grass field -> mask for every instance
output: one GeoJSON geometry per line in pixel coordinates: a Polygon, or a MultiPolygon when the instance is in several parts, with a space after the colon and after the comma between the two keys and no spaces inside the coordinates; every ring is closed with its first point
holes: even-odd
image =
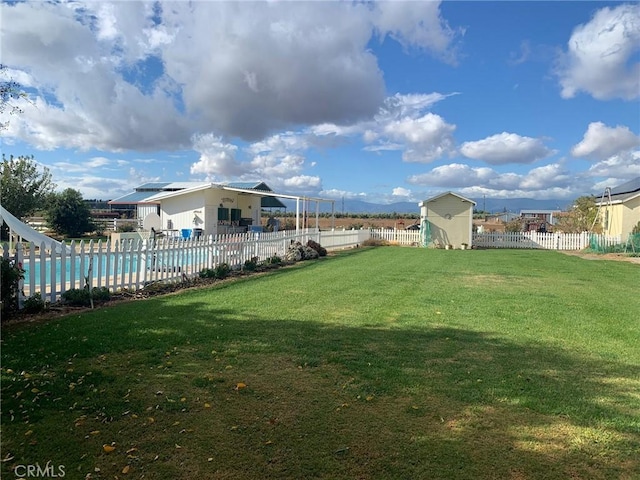
{"type": "Polygon", "coordinates": [[[640,479],[640,266],[621,262],[589,261],[549,251],[454,251],[383,247],[349,251],[329,258],[209,288],[118,305],[43,323],[4,328],[2,342],[2,478],[13,478],[30,464],[64,469],[65,478],[238,479],[640,479]]]}

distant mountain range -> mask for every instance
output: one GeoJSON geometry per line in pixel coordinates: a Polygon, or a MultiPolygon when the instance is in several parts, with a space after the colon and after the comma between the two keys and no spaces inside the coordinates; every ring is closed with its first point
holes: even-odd
{"type": "MultiPolygon", "coordinates": [[[[507,212],[518,213],[522,210],[565,210],[571,202],[566,200],[540,200],[525,198],[499,199],[491,198],[472,199],[478,204],[474,207],[478,210],[483,210],[493,213],[508,211],[507,212]]],[[[419,213],[418,202],[399,202],[388,204],[379,204],[355,200],[345,199],[344,201],[337,199],[335,203],[335,213],[372,214],[386,214],[395,212],[400,214],[413,213],[419,213]]],[[[287,207],[287,211],[295,211],[296,205],[295,200],[280,199],[287,207]]],[[[320,203],[320,213],[331,213],[331,205],[325,201],[320,203]]],[[[315,201],[309,209],[315,212],[315,201]]]]}

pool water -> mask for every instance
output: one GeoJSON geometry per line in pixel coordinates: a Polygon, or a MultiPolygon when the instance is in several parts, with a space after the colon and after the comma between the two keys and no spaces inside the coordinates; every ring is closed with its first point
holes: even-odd
{"type": "MultiPolygon", "coordinates": [[[[116,260],[116,255],[110,253],[109,272],[107,272],[107,255],[103,254],[99,256],[94,254],[92,269],[92,278],[96,280],[100,271],[102,277],[107,275],[112,276],[116,274],[128,274],[130,271],[136,273],[138,266],[138,261],[135,257],[131,263],[130,255],[118,255],[116,260]]],[[[67,281],[71,278],[72,267],[76,281],[83,279],[88,273],[90,260],[88,255],[84,257],[84,271],[81,271],[81,256],[74,257],[73,268],[71,262],[71,258],[65,258],[65,276],[67,281]]],[[[42,267],[42,263],[38,258],[31,269],[29,259],[25,259],[23,263],[23,267],[25,271],[24,278],[24,283],[29,285],[32,273],[36,283],[39,283],[42,267]]],[[[44,267],[46,285],[51,285],[51,273],[52,267],[50,258],[47,258],[44,267]]],[[[61,283],[61,269],[62,263],[60,258],[55,259],[55,278],[56,283],[61,283]]]]}

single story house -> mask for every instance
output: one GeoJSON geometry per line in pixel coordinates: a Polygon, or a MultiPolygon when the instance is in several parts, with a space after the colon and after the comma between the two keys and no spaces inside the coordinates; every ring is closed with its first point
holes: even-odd
{"type": "Polygon", "coordinates": [[[640,177],[637,177],[625,183],[613,188],[607,188],[600,199],[596,199],[596,205],[599,210],[599,218],[604,234],[611,235],[621,235],[622,241],[626,240],[633,229],[640,221],[640,177]]]}
{"type": "Polygon", "coordinates": [[[329,200],[280,194],[276,194],[265,182],[242,182],[221,184],[205,182],[166,182],[164,183],[147,183],[136,188],[134,192],[109,201],[110,206],[117,208],[124,206],[135,208],[135,218],[144,223],[145,219],[154,219],[146,224],[157,224],[156,231],[160,230],[167,235],[187,237],[245,232],[256,227],[261,229],[261,212],[263,208],[287,208],[277,197],[296,199],[296,213],[299,214],[300,200],[313,200],[318,205],[320,201],[334,202],[329,200]]]}
{"type": "Polygon", "coordinates": [[[473,213],[476,202],[453,192],[446,192],[419,203],[421,222],[423,226],[422,237],[427,239],[424,243],[439,246],[451,245],[455,248],[461,248],[463,244],[471,248],[472,243],[473,213]]]}

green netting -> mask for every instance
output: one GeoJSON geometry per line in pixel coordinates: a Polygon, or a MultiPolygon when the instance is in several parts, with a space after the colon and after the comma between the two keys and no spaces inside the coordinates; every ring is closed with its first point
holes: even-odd
{"type": "Polygon", "coordinates": [[[589,249],[595,252],[600,253],[640,253],[640,234],[629,234],[628,239],[624,242],[616,244],[612,244],[607,241],[606,238],[600,235],[592,234],[589,241],[589,249]]]}
{"type": "Polygon", "coordinates": [[[625,252],[627,252],[640,253],[640,233],[632,234],[634,233],[630,234],[629,235],[627,242],[625,246],[625,252]]]}
{"type": "Polygon", "coordinates": [[[422,220],[420,228],[421,247],[428,247],[432,242],[430,222],[426,220],[422,220]]]}

